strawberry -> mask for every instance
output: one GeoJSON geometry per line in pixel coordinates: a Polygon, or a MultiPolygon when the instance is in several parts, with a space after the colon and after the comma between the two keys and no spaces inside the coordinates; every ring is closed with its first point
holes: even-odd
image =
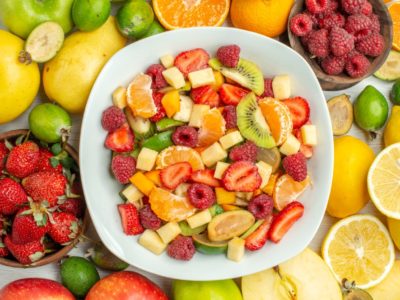
{"type": "Polygon", "coordinates": [[[205,50],[200,48],[189,50],[181,53],[174,59],[174,65],[183,73],[185,77],[191,72],[206,68],[208,67],[208,62],[210,58],[209,54],[205,50]]]}
{"type": "MultiPolygon", "coordinates": [[[[303,143],[301,131],[300,129],[294,129],[293,131],[293,135],[299,140],[301,144],[300,149],[299,151],[308,159],[312,157],[313,155],[313,148],[312,146],[304,145],[303,143]]],[[[309,121],[305,123],[308,124],[312,124],[309,121]]]]}
{"type": "Polygon", "coordinates": [[[202,170],[198,170],[193,172],[190,177],[191,181],[198,183],[202,183],[212,187],[219,187],[220,185],[220,183],[218,179],[214,178],[214,174],[215,170],[209,169],[206,169],[202,170]]]}
{"type": "Polygon", "coordinates": [[[45,251],[44,246],[41,240],[36,240],[32,242],[20,245],[14,243],[8,234],[4,239],[4,243],[10,252],[21,264],[28,265],[37,261],[45,255],[45,251]]]}
{"type": "Polygon", "coordinates": [[[13,180],[9,178],[0,179],[0,214],[8,215],[12,215],[18,211],[19,207],[28,201],[27,196],[24,190],[20,184],[13,180]]]}
{"type": "Polygon", "coordinates": [[[227,105],[237,105],[243,97],[249,93],[249,91],[240,87],[231,84],[225,83],[223,83],[218,92],[223,103],[227,105]]]}
{"type": "Polygon", "coordinates": [[[47,201],[50,208],[56,205],[58,201],[58,197],[64,195],[66,188],[67,183],[67,179],[61,174],[53,171],[41,171],[33,174],[27,177],[22,180],[22,184],[24,188],[28,195],[32,197],[33,201],[38,202],[43,201],[47,201]]]}
{"type": "Polygon", "coordinates": [[[2,240],[1,236],[0,239],[0,257],[5,257],[9,255],[9,252],[2,240]]]}
{"type": "Polygon", "coordinates": [[[6,146],[5,143],[6,142],[0,142],[0,174],[4,168],[5,163],[6,159],[6,155],[7,156],[9,151],[6,146]]]}
{"type": "Polygon", "coordinates": [[[39,153],[39,159],[36,168],[35,172],[44,171],[51,171],[62,172],[62,166],[60,163],[55,167],[52,166],[50,162],[50,159],[55,156],[48,150],[44,148],[40,148],[39,153]]]}
{"type": "Polygon", "coordinates": [[[72,214],[78,217],[80,217],[83,215],[85,208],[85,206],[83,202],[80,198],[68,198],[61,204],[58,207],[59,210],[65,212],[72,214]]]}
{"type": "Polygon", "coordinates": [[[207,86],[203,86],[196,88],[192,89],[191,94],[191,96],[193,100],[196,104],[203,104],[208,105],[212,108],[214,107],[218,107],[220,102],[220,98],[218,94],[210,85],[205,85],[207,86]]]}
{"type": "Polygon", "coordinates": [[[261,249],[265,244],[268,238],[268,234],[272,221],[272,215],[269,215],[259,227],[245,239],[245,246],[247,250],[253,251],[261,249]]]}
{"type": "Polygon", "coordinates": [[[160,120],[166,116],[166,112],[164,107],[163,107],[161,102],[164,95],[165,94],[153,91],[152,97],[155,105],[157,109],[157,113],[153,116],[150,119],[151,122],[156,122],[160,120]]]}
{"type": "Polygon", "coordinates": [[[131,204],[132,203],[128,203],[126,204],[119,204],[118,207],[124,232],[127,235],[136,235],[142,233],[144,230],[140,222],[139,214],[135,205],[131,204]]]}
{"type": "Polygon", "coordinates": [[[53,220],[50,224],[49,234],[52,239],[57,243],[62,245],[66,245],[70,243],[79,235],[80,229],[79,221],[75,215],[65,212],[54,212],[52,215],[53,220]]]}
{"type": "Polygon", "coordinates": [[[113,151],[118,152],[129,152],[133,150],[134,148],[134,134],[131,129],[127,123],[124,123],[120,128],[111,133],[108,133],[105,143],[105,147],[113,151]]]}
{"type": "Polygon", "coordinates": [[[284,104],[288,107],[291,114],[294,129],[299,128],[305,124],[309,119],[310,115],[310,110],[308,102],[303,98],[301,97],[293,97],[295,98],[290,98],[283,101],[284,104]]]}
{"type": "Polygon", "coordinates": [[[249,161],[238,161],[231,164],[224,173],[222,178],[222,182],[225,189],[229,191],[244,192],[252,192],[259,188],[261,184],[262,180],[260,175],[259,175],[257,166],[253,163],[249,161]]]}
{"type": "Polygon", "coordinates": [[[284,207],[284,209],[277,214],[274,218],[272,222],[271,227],[269,231],[269,239],[275,243],[278,243],[298,219],[301,218],[304,212],[304,207],[301,203],[297,201],[293,201],[284,207]]]}
{"type": "Polygon", "coordinates": [[[35,172],[36,166],[39,160],[39,148],[37,144],[31,141],[28,141],[14,147],[10,152],[7,159],[5,167],[9,174],[19,178],[23,178],[35,172]]]}
{"type": "Polygon", "coordinates": [[[6,228],[8,225],[7,219],[3,216],[0,213],[0,237],[5,234],[6,234],[6,228]]]}
{"type": "Polygon", "coordinates": [[[180,162],[171,165],[161,170],[160,175],[160,179],[163,186],[169,189],[173,190],[180,184],[187,181],[191,176],[192,172],[192,168],[190,164],[187,162],[180,162]]]}

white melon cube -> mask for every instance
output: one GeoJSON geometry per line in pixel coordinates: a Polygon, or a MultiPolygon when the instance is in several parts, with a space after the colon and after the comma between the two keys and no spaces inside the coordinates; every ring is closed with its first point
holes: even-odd
{"type": "Polygon", "coordinates": [[[222,179],[223,174],[230,165],[229,163],[218,161],[220,162],[217,162],[214,174],[214,178],[218,179],[222,179]]]}
{"type": "Polygon", "coordinates": [[[162,241],[160,237],[155,231],[148,229],[146,229],[138,239],[138,243],[148,250],[152,252],[157,255],[159,255],[166,249],[167,245],[167,244],[162,241]]]}
{"type": "Polygon", "coordinates": [[[253,192],[236,192],[236,197],[249,201],[253,196],[253,192]]]}
{"type": "Polygon", "coordinates": [[[286,156],[295,154],[299,151],[301,144],[292,134],[289,134],[287,139],[282,145],[279,150],[282,154],[286,155],[286,156]]]}
{"type": "Polygon", "coordinates": [[[194,104],[192,108],[192,112],[191,113],[189,122],[189,126],[194,127],[200,128],[201,127],[204,114],[210,110],[210,106],[208,105],[198,104],[194,104]]]}
{"type": "Polygon", "coordinates": [[[160,59],[161,64],[167,69],[172,67],[174,64],[174,57],[172,55],[169,54],[162,56],[160,59]]]}
{"type": "Polygon", "coordinates": [[[191,72],[188,75],[189,80],[191,84],[192,88],[195,88],[207,85],[210,85],[215,83],[215,79],[213,71],[211,68],[205,68],[207,69],[202,69],[197,71],[191,72]]]}
{"type": "Polygon", "coordinates": [[[260,187],[261,189],[266,186],[268,182],[272,172],[272,166],[268,164],[263,161],[259,161],[256,165],[258,169],[258,173],[259,173],[262,179],[262,181],[260,187]]]}
{"type": "Polygon", "coordinates": [[[228,242],[228,248],[227,255],[228,259],[232,260],[233,261],[238,262],[243,258],[245,251],[245,240],[241,238],[237,237],[234,237],[233,239],[228,242]]]}
{"type": "Polygon", "coordinates": [[[216,142],[201,152],[201,157],[203,161],[204,164],[208,167],[210,167],[217,163],[217,162],[222,160],[226,158],[228,154],[227,153],[218,142],[216,142]]]}
{"type": "Polygon", "coordinates": [[[112,97],[113,105],[121,109],[125,108],[127,105],[127,89],[124,87],[120,86],[113,92],[112,97]]]}
{"type": "Polygon", "coordinates": [[[168,69],[163,71],[162,73],[164,78],[168,83],[169,84],[176,89],[183,88],[181,87],[185,86],[185,81],[184,76],[177,67],[172,67],[168,69]]]}
{"type": "Polygon", "coordinates": [[[139,191],[133,184],[129,184],[124,190],[123,189],[121,193],[127,200],[129,202],[136,205],[142,198],[145,195],[139,191]]]}
{"type": "Polygon", "coordinates": [[[190,184],[188,183],[183,183],[179,185],[177,185],[179,186],[175,189],[174,194],[178,196],[185,197],[186,197],[188,188],[190,187],[190,184]]]}
{"type": "Polygon", "coordinates": [[[143,147],[140,152],[137,159],[136,168],[141,170],[148,171],[152,170],[155,164],[158,154],[158,152],[154,150],[147,148],[143,147]]]}
{"type": "Polygon", "coordinates": [[[174,120],[185,122],[189,122],[193,107],[193,103],[194,104],[190,97],[184,95],[180,95],[180,108],[179,112],[175,113],[173,117],[174,120]]]}
{"type": "Polygon", "coordinates": [[[279,75],[274,77],[272,83],[272,87],[274,95],[275,98],[280,99],[285,99],[290,97],[291,95],[291,81],[289,76],[287,75],[279,75]]]}
{"type": "Polygon", "coordinates": [[[219,141],[222,147],[222,148],[226,150],[235,145],[243,141],[244,140],[242,136],[238,130],[233,131],[221,137],[219,141]]]}
{"type": "Polygon", "coordinates": [[[302,140],[303,140],[304,145],[312,146],[316,146],[317,144],[317,132],[316,127],[317,126],[309,124],[311,125],[305,125],[301,127],[302,140]]]}
{"type": "Polygon", "coordinates": [[[170,242],[181,233],[181,230],[179,225],[175,222],[170,222],[157,229],[157,232],[163,242],[163,243],[167,244],[170,242]]]}
{"type": "Polygon", "coordinates": [[[191,228],[195,228],[201,226],[210,222],[212,218],[212,216],[209,209],[206,209],[186,219],[187,222],[191,228]]]}

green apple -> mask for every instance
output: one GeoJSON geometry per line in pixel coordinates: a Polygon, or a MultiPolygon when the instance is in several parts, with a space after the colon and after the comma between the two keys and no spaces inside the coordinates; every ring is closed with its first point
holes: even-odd
{"type": "Polygon", "coordinates": [[[174,300],[243,300],[242,296],[238,287],[234,281],[230,279],[226,280],[212,281],[193,281],[177,280],[172,283],[173,294],[174,296],[174,300]]]}
{"type": "Polygon", "coordinates": [[[25,39],[36,26],[46,21],[53,21],[59,23],[63,29],[65,33],[69,32],[73,26],[71,15],[71,11],[74,0],[25,0],[21,1],[11,0],[0,0],[0,18],[3,24],[12,32],[25,39]]]}

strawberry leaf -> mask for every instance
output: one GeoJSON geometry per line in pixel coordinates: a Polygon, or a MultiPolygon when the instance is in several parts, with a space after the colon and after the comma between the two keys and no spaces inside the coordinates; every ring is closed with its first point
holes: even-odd
{"type": "Polygon", "coordinates": [[[15,142],[16,145],[20,145],[23,141],[25,137],[25,135],[22,135],[18,136],[18,137],[15,142]]]}
{"type": "Polygon", "coordinates": [[[4,140],[6,148],[10,151],[12,150],[14,146],[6,139],[4,140]]]}
{"type": "Polygon", "coordinates": [[[58,159],[56,157],[52,157],[48,160],[50,160],[50,163],[53,168],[57,167],[60,163],[58,159]]]}
{"type": "Polygon", "coordinates": [[[55,145],[54,143],[51,147],[51,152],[55,155],[56,155],[60,154],[63,150],[61,146],[61,144],[57,143],[55,145]]]}

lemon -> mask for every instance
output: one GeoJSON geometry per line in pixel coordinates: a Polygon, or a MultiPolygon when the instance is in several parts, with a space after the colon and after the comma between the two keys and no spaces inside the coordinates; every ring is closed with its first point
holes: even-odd
{"type": "Polygon", "coordinates": [[[393,244],[389,234],[385,226],[376,217],[369,215],[355,215],[339,221],[332,227],[323,241],[322,250],[322,256],[340,283],[344,278],[350,281],[355,281],[358,288],[364,289],[372,287],[380,283],[387,275],[390,271],[394,263],[395,257],[395,252],[393,244]]]}
{"type": "Polygon", "coordinates": [[[385,147],[387,147],[395,143],[396,143],[400,142],[400,129],[399,131],[400,125],[400,106],[393,106],[390,118],[384,131],[384,141],[385,147]]]}
{"type": "Polygon", "coordinates": [[[400,220],[392,219],[393,218],[388,218],[387,221],[390,234],[394,243],[399,250],[400,250],[400,220]]]}
{"type": "Polygon", "coordinates": [[[400,260],[396,260],[391,270],[384,280],[376,286],[372,288],[367,290],[374,300],[394,300],[399,299],[400,291],[399,279],[400,277],[400,260]]]}
{"type": "Polygon", "coordinates": [[[327,211],[330,215],[339,218],[343,218],[356,213],[368,202],[367,177],[368,170],[374,159],[374,153],[368,145],[355,137],[349,136],[343,136],[334,140],[334,171],[331,192],[328,204],[327,211]]]}
{"type": "Polygon", "coordinates": [[[368,174],[368,190],[371,198],[375,205],[382,214],[395,219],[400,219],[400,143],[396,143],[388,147],[381,151],[372,164],[368,174]]]}

